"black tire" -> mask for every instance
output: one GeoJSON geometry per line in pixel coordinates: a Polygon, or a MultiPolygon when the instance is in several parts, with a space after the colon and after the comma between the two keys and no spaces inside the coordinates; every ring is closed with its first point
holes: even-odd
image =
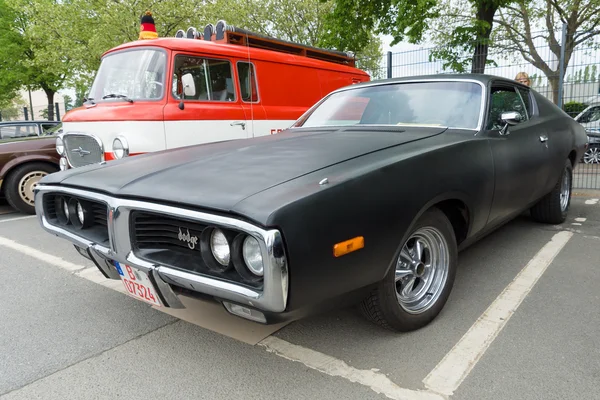
{"type": "Polygon", "coordinates": [[[397,296],[398,284],[395,279],[396,271],[395,265],[401,251],[399,251],[387,275],[360,305],[360,309],[366,318],[381,326],[394,331],[405,332],[419,329],[430,323],[442,310],[452,289],[457,269],[457,247],[455,235],[452,225],[443,212],[435,208],[424,213],[415,224],[406,242],[401,244],[400,250],[408,243],[413,235],[424,228],[431,227],[437,230],[446,242],[447,252],[447,274],[444,282],[440,284],[439,296],[428,308],[418,313],[410,313],[402,306],[397,296]]]}
{"type": "Polygon", "coordinates": [[[562,223],[566,220],[570,204],[572,189],[572,182],[573,168],[570,160],[566,160],[562,173],[558,181],[550,193],[545,196],[531,208],[531,215],[534,220],[541,223],[552,224],[558,224],[562,223]],[[568,176],[568,199],[565,208],[561,204],[561,195],[563,179],[568,176]]]}
{"type": "Polygon", "coordinates": [[[24,199],[20,192],[19,184],[22,178],[30,174],[40,173],[46,175],[56,172],[59,168],[43,162],[31,162],[19,166],[10,172],[3,185],[3,189],[6,199],[11,207],[23,213],[30,214],[35,214],[35,207],[24,199]]]}

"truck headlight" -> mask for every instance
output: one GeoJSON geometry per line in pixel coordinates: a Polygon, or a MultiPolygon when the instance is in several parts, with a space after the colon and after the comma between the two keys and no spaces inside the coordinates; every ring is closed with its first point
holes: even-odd
{"type": "Polygon", "coordinates": [[[116,159],[120,159],[128,156],[129,154],[129,148],[128,144],[126,140],[123,136],[118,136],[120,137],[115,138],[112,145],[113,151],[113,153],[116,159]]]}
{"type": "Polygon", "coordinates": [[[61,137],[57,137],[56,140],[56,149],[57,153],[61,156],[64,156],[64,149],[65,151],[64,143],[61,137]]]}

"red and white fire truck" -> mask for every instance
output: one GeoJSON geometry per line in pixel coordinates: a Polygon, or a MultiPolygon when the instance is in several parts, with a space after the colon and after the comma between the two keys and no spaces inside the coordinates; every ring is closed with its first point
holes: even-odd
{"type": "Polygon", "coordinates": [[[371,79],[368,74],[355,67],[353,54],[310,47],[257,34],[219,22],[207,25],[202,33],[193,28],[178,32],[176,37],[134,41],[121,45],[106,52],[84,105],[67,113],[63,119],[63,133],[57,137],[56,147],[61,157],[62,170],[154,151],[211,142],[249,138],[277,133],[288,127],[308,109],[328,93],[338,88],[371,79]]]}

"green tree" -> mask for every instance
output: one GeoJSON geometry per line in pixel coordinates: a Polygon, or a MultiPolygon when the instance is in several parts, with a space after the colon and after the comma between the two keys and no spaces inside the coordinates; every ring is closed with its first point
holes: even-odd
{"type": "MultiPolygon", "coordinates": [[[[5,0],[0,0],[0,101],[0,108],[4,108],[9,109],[12,105],[13,101],[18,95],[18,91],[22,85],[26,75],[26,70],[22,62],[25,53],[26,47],[22,37],[17,30],[17,15],[13,9],[9,6],[5,0]]],[[[9,118],[4,115],[4,119],[9,118]]]]}
{"type": "Polygon", "coordinates": [[[364,37],[372,31],[393,36],[392,46],[406,39],[410,43],[419,43],[428,34],[433,33],[440,44],[433,53],[433,57],[445,60],[444,68],[462,72],[470,65],[471,73],[483,73],[488,62],[488,51],[494,18],[499,7],[509,4],[512,0],[459,0],[454,2],[437,0],[335,0],[335,8],[328,21],[329,33],[328,39],[332,42],[364,44],[364,37]],[[437,29],[440,25],[445,29],[437,29]]]}
{"type": "Polygon", "coordinates": [[[63,95],[63,100],[65,111],[65,112],[68,111],[73,108],[73,99],[68,95],[63,95]]]}
{"type": "Polygon", "coordinates": [[[590,67],[591,66],[587,65],[584,70],[584,74],[583,81],[586,83],[590,81],[590,67]]]}
{"type": "Polygon", "coordinates": [[[347,27],[335,27],[331,29],[328,25],[329,15],[333,13],[335,5],[334,0],[223,0],[207,5],[206,10],[207,14],[215,16],[215,19],[223,19],[229,24],[250,30],[261,34],[316,47],[332,48],[342,51],[352,51],[360,61],[357,65],[376,78],[381,76],[380,64],[381,60],[381,41],[372,31],[354,41],[343,42],[330,39],[344,33],[347,27]]]}
{"type": "Polygon", "coordinates": [[[495,42],[493,46],[510,54],[516,53],[521,55],[524,59],[543,72],[551,85],[554,103],[558,105],[558,89],[559,85],[561,49],[564,45],[564,71],[568,66],[575,48],[581,44],[589,42],[600,34],[600,0],[560,0],[516,0],[511,5],[503,7],[494,19],[499,28],[498,35],[507,40],[495,42]],[[553,63],[544,58],[540,50],[542,46],[550,49],[556,61],[553,63]],[[561,29],[562,23],[566,23],[567,37],[565,43],[560,43],[561,29]],[[537,31],[538,22],[543,25],[542,31],[537,31]],[[540,40],[545,43],[540,46],[540,40]]]}

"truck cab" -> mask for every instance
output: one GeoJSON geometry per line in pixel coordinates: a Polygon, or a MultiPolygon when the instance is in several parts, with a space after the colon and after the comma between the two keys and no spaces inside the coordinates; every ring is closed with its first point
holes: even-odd
{"type": "Polygon", "coordinates": [[[105,53],[86,101],[82,106],[67,113],[63,119],[63,133],[57,137],[56,148],[61,157],[61,170],[161,150],[211,142],[242,139],[275,134],[287,128],[316,102],[332,91],[341,87],[370,80],[367,73],[355,67],[353,54],[306,46],[257,34],[228,25],[222,20],[215,26],[208,24],[202,33],[191,27],[187,32],[179,31],[176,37],[141,40],[121,45],[105,53]]]}

